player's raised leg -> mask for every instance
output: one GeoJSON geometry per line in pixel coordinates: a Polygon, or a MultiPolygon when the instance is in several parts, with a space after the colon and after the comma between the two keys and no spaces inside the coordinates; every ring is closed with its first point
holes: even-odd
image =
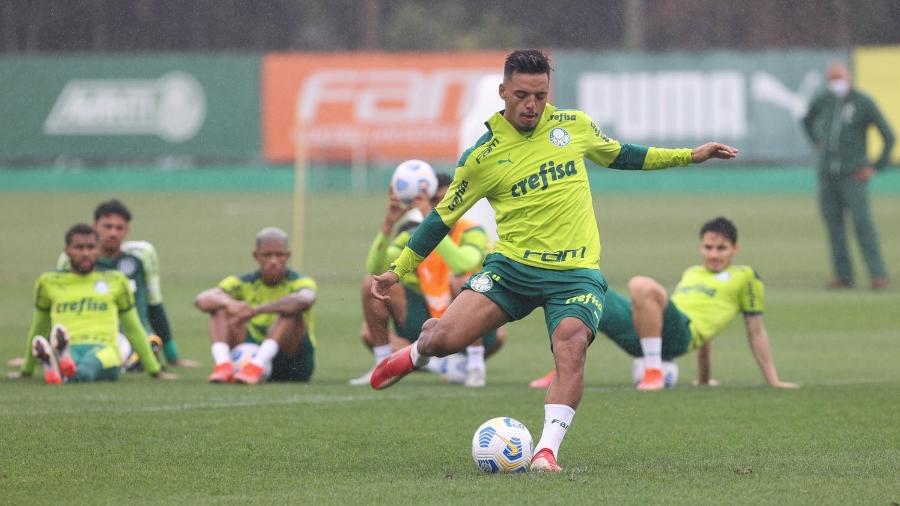
{"type": "Polygon", "coordinates": [[[62,377],[59,370],[58,360],[49,342],[42,336],[35,336],[32,342],[32,354],[42,365],[45,383],[50,384],[62,384],[62,377]]]}
{"type": "Polygon", "coordinates": [[[208,324],[209,335],[212,342],[211,347],[211,352],[214,362],[214,368],[212,373],[208,376],[208,381],[212,383],[228,383],[232,381],[234,372],[231,357],[231,352],[232,344],[236,344],[234,337],[235,330],[229,325],[227,312],[223,309],[219,309],[210,313],[208,324]]]}
{"type": "Polygon", "coordinates": [[[506,313],[496,304],[483,294],[466,289],[455,299],[440,319],[430,319],[423,326],[421,335],[416,342],[395,352],[387,359],[377,366],[372,376],[371,386],[376,389],[387,388],[417,367],[423,367],[432,356],[442,357],[462,350],[481,336],[505,323],[508,319],[506,313]]]}
{"type": "Polygon", "coordinates": [[[58,358],[59,368],[63,377],[70,378],[74,377],[77,372],[77,368],[72,356],[69,344],[70,341],[68,333],[64,326],[60,324],[55,324],[51,331],[50,344],[58,358]]]}
{"type": "Polygon", "coordinates": [[[553,332],[551,338],[557,375],[549,388],[545,397],[545,420],[541,438],[536,446],[530,469],[539,472],[557,472],[561,470],[556,460],[562,440],[571,424],[576,410],[581,400],[584,382],[584,366],[587,349],[592,337],[593,333],[579,318],[568,317],[562,319],[553,332]]]}
{"type": "Polygon", "coordinates": [[[654,279],[644,276],[636,276],[629,281],[629,291],[632,302],[634,326],[640,341],[644,362],[644,378],[637,386],[638,390],[645,391],[660,390],[664,388],[664,377],[662,369],[662,340],[663,314],[668,301],[667,291],[654,279]]]}

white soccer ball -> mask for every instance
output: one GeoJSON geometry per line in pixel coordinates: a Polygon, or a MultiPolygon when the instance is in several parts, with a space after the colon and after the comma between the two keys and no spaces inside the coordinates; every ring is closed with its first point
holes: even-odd
{"type": "Polygon", "coordinates": [[[476,430],[472,442],[472,455],[476,465],[481,471],[488,473],[514,473],[527,471],[532,457],[532,438],[526,426],[517,420],[507,417],[498,417],[487,421],[476,430]]]}
{"type": "MultiPolygon", "coordinates": [[[[662,361],[662,366],[665,388],[672,388],[677,384],[679,376],[679,369],[677,364],[672,361],[662,361]]],[[[636,385],[642,381],[644,374],[644,362],[643,358],[634,358],[632,365],[632,377],[634,385],[636,385]]]]}
{"type": "MultiPolygon", "coordinates": [[[[260,349],[258,344],[245,342],[231,349],[231,353],[232,365],[234,372],[238,371],[245,365],[250,362],[260,349]]],[[[267,379],[271,376],[272,367],[271,360],[264,365],[263,377],[267,379]]]]}
{"type": "Polygon", "coordinates": [[[395,194],[399,198],[405,203],[409,204],[417,194],[424,190],[429,197],[433,197],[437,191],[438,183],[436,173],[430,164],[421,160],[407,160],[398,165],[394,171],[391,180],[391,184],[395,194]]]}

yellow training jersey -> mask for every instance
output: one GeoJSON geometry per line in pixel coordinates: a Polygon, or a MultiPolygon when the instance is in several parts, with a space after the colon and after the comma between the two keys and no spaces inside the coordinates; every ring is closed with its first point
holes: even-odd
{"type": "Polygon", "coordinates": [[[764,311],[764,285],[752,268],[748,266],[731,266],[719,272],[710,271],[703,266],[692,266],[684,272],[671,297],[672,303],[690,319],[690,326],[693,337],[690,347],[691,350],[698,348],[713,338],[740,312],[747,314],[758,314],[764,311]]]}
{"type": "Polygon", "coordinates": [[[42,273],[35,285],[34,305],[37,311],[48,313],[52,324],[61,324],[68,330],[72,345],[87,344],[101,344],[111,346],[118,351],[119,314],[131,309],[135,303],[127,278],[119,271],[95,271],[84,275],[62,271],[42,273]]]}
{"type": "Polygon", "coordinates": [[[486,197],[496,214],[498,239],[494,251],[512,260],[529,266],[558,270],[599,267],[600,243],[584,157],[602,166],[619,169],[653,169],[690,164],[691,149],[660,149],[620,143],[605,136],[583,111],[557,109],[548,103],[535,130],[527,133],[520,132],[498,112],[486,122],[488,131],[475,146],[464,153],[445,197],[422,224],[392,268],[402,277],[429,253],[457,220],[482,197],[486,197]]]}

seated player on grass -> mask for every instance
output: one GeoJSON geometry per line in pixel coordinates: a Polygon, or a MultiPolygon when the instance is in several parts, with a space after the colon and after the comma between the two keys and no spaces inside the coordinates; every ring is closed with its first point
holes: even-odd
{"type": "Polygon", "coordinates": [[[314,369],[315,342],[312,307],[316,299],[317,285],[313,279],[288,268],[286,263],[290,257],[287,234],[277,227],[266,227],[257,234],[253,256],[259,265],[259,270],[240,276],[228,276],[215,287],[200,293],[195,300],[196,308],[210,315],[209,330],[215,367],[207,381],[214,383],[237,382],[247,384],[256,384],[262,381],[309,381],[314,369]],[[245,342],[259,344],[259,351],[236,374],[233,369],[231,349],[245,342]],[[271,377],[265,378],[263,372],[271,366],[271,377]]]}
{"type": "MultiPolygon", "coordinates": [[[[390,301],[376,299],[371,292],[371,275],[383,272],[402,251],[421,219],[401,219],[409,216],[409,210],[418,210],[418,216],[426,216],[444,196],[452,180],[447,174],[437,173],[438,187],[433,198],[422,192],[407,206],[391,192],[383,223],[370,248],[367,260],[368,276],[364,279],[361,292],[365,322],[361,334],[365,344],[373,351],[376,365],[397,349],[404,347],[417,340],[423,324],[430,318],[437,318],[442,315],[471,273],[480,268],[489,246],[489,239],[484,229],[475,222],[464,219],[459,221],[447,237],[437,246],[436,251],[392,288],[390,301]],[[397,333],[390,332],[389,323],[392,319],[397,333]]],[[[466,354],[434,360],[427,370],[444,373],[448,381],[472,387],[483,387],[486,383],[485,357],[497,351],[503,345],[497,331],[493,331],[466,348],[466,354]]],[[[350,380],[351,385],[370,385],[371,370],[361,376],[350,380]]]]}
{"type": "Polygon", "coordinates": [[[69,260],[70,269],[43,273],[36,281],[34,301],[35,307],[32,323],[28,333],[28,345],[20,376],[31,376],[37,360],[43,365],[45,383],[60,384],[65,380],[84,381],[117,380],[121,368],[120,353],[118,349],[118,328],[122,329],[150,375],[155,378],[172,379],[177,376],[160,371],[160,366],[153,354],[135,308],[135,301],[127,279],[119,270],[95,271],[95,263],[99,253],[97,232],[88,224],[76,224],[65,233],[65,252],[69,260]]]}
{"type": "MultiPolygon", "coordinates": [[[[153,245],[146,241],[125,241],[129,232],[132,213],[120,200],[112,199],[99,203],[94,211],[94,221],[93,226],[98,233],[100,254],[95,267],[99,270],[115,269],[126,275],[133,289],[138,315],[155,351],[161,350],[169,365],[184,367],[198,367],[199,363],[190,359],[180,358],[168,318],[164,307],[160,280],[159,257],[153,245]]],[[[137,354],[130,352],[124,364],[129,370],[140,370],[141,366],[137,354]]],[[[68,256],[62,253],[57,264],[58,269],[68,269],[68,256]]],[[[124,339],[120,339],[120,347],[125,354],[130,348],[124,339]]]]}
{"type": "MultiPolygon", "coordinates": [[[[694,385],[717,385],[718,381],[711,379],[711,352],[709,344],[739,312],[743,312],[750,348],[768,386],[779,388],[798,388],[797,384],[780,381],[775,367],[768,334],[763,321],[764,299],[764,285],[750,266],[732,265],[733,258],[738,251],[737,229],[729,219],[718,217],[704,224],[700,231],[700,251],[704,263],[685,270],[670,299],[663,285],[651,278],[640,275],[629,280],[630,301],[609,288],[599,330],[637,360],[637,370],[643,370],[643,377],[636,380],[638,390],[658,390],[664,387],[662,363],[696,350],[698,361],[698,377],[694,385]]],[[[555,370],[534,381],[529,386],[546,389],[555,378],[555,370]]]]}

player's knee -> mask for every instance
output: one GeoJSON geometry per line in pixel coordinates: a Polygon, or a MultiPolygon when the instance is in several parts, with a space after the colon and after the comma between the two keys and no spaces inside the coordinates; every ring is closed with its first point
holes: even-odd
{"type": "Polygon", "coordinates": [[[590,331],[584,324],[577,320],[571,319],[567,319],[560,323],[552,337],[553,351],[554,355],[558,358],[563,358],[569,360],[576,360],[583,363],[586,352],[591,339],[591,335],[590,331]]]}
{"type": "Polygon", "coordinates": [[[628,287],[630,296],[632,300],[633,304],[640,304],[648,300],[652,300],[657,301],[665,298],[665,291],[657,281],[649,277],[643,276],[635,276],[629,280],[628,287]]]}
{"type": "Polygon", "coordinates": [[[421,344],[419,346],[421,351],[430,356],[444,357],[457,351],[452,345],[451,340],[450,330],[447,325],[440,325],[440,320],[436,318],[431,318],[424,323],[418,340],[421,344]]]}

